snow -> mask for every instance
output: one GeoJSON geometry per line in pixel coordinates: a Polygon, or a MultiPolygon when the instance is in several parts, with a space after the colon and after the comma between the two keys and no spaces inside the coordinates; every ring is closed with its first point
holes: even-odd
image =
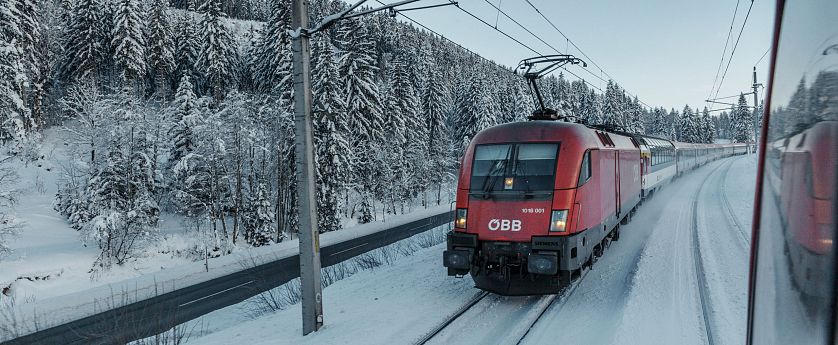
{"type": "MultiPolygon", "coordinates": [[[[194,262],[175,253],[190,246],[192,241],[183,231],[180,218],[169,213],[162,216],[161,225],[165,238],[141,258],[122,266],[117,266],[103,274],[92,276],[90,270],[99,253],[95,245],[84,246],[77,231],[72,229],[65,218],[52,209],[60,172],[59,164],[65,161],[62,150],[61,134],[52,132],[45,136],[48,140],[43,145],[44,159],[34,163],[15,165],[21,178],[17,187],[22,193],[16,212],[25,223],[20,236],[11,240],[12,254],[4,259],[0,265],[0,288],[9,287],[8,296],[0,293],[0,302],[4,307],[14,305],[14,310],[5,310],[25,322],[39,322],[41,328],[76,319],[123,304],[205,281],[241,270],[245,265],[252,266],[298,254],[298,241],[292,240],[269,246],[249,249],[242,248],[232,255],[209,259],[208,271],[203,262],[194,262]]],[[[395,226],[449,211],[449,204],[420,210],[405,215],[388,217],[386,222],[375,222],[321,235],[321,245],[326,246],[388,229],[395,226]]],[[[31,331],[32,324],[22,324],[23,333],[31,331]]]]}
{"type": "Polygon", "coordinates": [[[236,322],[211,322],[209,328],[210,334],[197,338],[195,342],[208,345],[215,344],[247,343],[251,345],[270,344],[336,344],[355,343],[372,344],[409,343],[418,339],[477,293],[470,278],[457,279],[447,276],[440,262],[445,245],[438,245],[420,251],[399,261],[394,265],[362,272],[335,283],[324,289],[323,301],[325,325],[316,335],[302,337],[301,311],[299,303],[281,311],[252,320],[247,320],[241,310],[234,306],[214,313],[209,318],[232,317],[236,322]],[[214,328],[222,325],[237,325],[229,328],[214,328]]]}
{"type": "MultiPolygon", "coordinates": [[[[750,211],[755,183],[755,155],[735,157],[711,163],[672,182],[640,207],[631,222],[623,227],[620,241],[614,243],[579,283],[574,292],[552,304],[523,340],[523,344],[703,344],[706,340],[693,255],[692,212],[698,212],[698,236],[708,287],[710,320],[715,344],[739,344],[744,342],[747,303],[748,243],[742,241],[729,214],[733,213],[742,228],[749,232],[751,224],[750,211]],[[725,211],[721,196],[726,195],[733,210],[725,211]],[[698,210],[693,210],[693,196],[698,196],[698,210]]],[[[246,317],[245,306],[233,306],[209,315],[203,321],[209,325],[202,336],[192,337],[198,344],[225,344],[234,342],[254,344],[397,344],[414,342],[472,299],[477,292],[469,277],[458,279],[446,275],[440,261],[444,245],[439,245],[418,252],[389,266],[357,274],[324,288],[325,327],[313,335],[302,336],[299,305],[254,319],[246,317]]],[[[434,341],[441,343],[504,343],[522,331],[546,297],[505,297],[489,295],[450,326],[434,341]]]]}

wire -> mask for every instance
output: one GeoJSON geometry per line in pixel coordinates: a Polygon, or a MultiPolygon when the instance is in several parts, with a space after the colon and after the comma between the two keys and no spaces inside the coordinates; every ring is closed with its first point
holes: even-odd
{"type": "MultiPolygon", "coordinates": [[[[567,43],[575,48],[587,59],[587,61],[599,69],[600,73],[603,74],[616,83],[616,78],[605,72],[603,68],[598,64],[589,56],[575,43],[565,34],[529,0],[525,0],[527,4],[541,16],[552,27],[565,39],[567,43]]],[[[599,76],[590,71],[585,68],[585,71],[604,82],[608,82],[601,76],[599,76]]],[[[644,105],[649,108],[653,108],[650,106],[638,98],[639,103],[644,105]]],[[[637,98],[637,96],[633,95],[629,92],[624,90],[628,95],[637,98]]]]}
{"type": "Polygon", "coordinates": [[[724,73],[723,74],[715,95],[717,97],[719,93],[724,81],[730,65],[743,32],[749,17],[752,8],[755,0],[751,0],[751,3],[748,9],[748,11],[744,20],[738,36],[735,44],[734,45],[724,73]]]}
{"type": "MultiPolygon", "coordinates": [[[[478,17],[472,13],[456,4],[455,7],[479,21],[485,25],[500,33],[528,49],[537,55],[544,55],[539,52],[503,31],[493,26],[484,20],[478,17]]],[[[564,67],[562,69],[574,76],[586,84],[595,89],[603,93],[605,92],[600,88],[564,67]]],[[[523,28],[531,34],[535,36],[531,31],[526,29],[519,22],[512,20],[517,24],[523,28]]],[[[506,17],[511,19],[507,14],[502,11],[499,12],[503,13],[506,17]]],[[[554,48],[553,48],[557,53],[561,53],[554,48]]]]}
{"type": "Polygon", "coordinates": [[[712,96],[715,89],[718,78],[721,71],[721,68],[724,63],[725,57],[730,40],[730,38],[740,2],[737,0],[736,6],[734,10],[733,17],[730,24],[728,33],[723,51],[717,70],[711,89],[707,97],[708,99],[712,96]]]}
{"type": "Polygon", "coordinates": [[[475,15],[469,11],[459,6],[459,3],[455,3],[455,7],[459,9],[470,16],[503,35],[529,50],[538,55],[543,55],[534,49],[515,38],[503,31],[493,26],[489,23],[475,15]]]}
{"type": "MultiPolygon", "coordinates": [[[[417,25],[439,37],[458,47],[471,54],[481,58],[485,61],[491,63],[500,69],[508,71],[513,74],[516,74],[507,68],[481,56],[475,52],[471,50],[448,38],[434,30],[419,22],[404,14],[397,10],[397,14],[400,15],[409,21],[417,25]]],[[[379,0],[375,1],[382,5],[387,5],[379,0]]]]}
{"type": "Polygon", "coordinates": [[[541,42],[555,51],[559,54],[563,54],[559,50],[545,41],[543,39],[521,24],[516,20],[508,15],[507,13],[503,11],[498,7],[493,4],[488,0],[483,0],[488,4],[493,7],[497,10],[499,14],[503,14],[506,18],[510,20],[531,35],[537,39],[541,42]]]}
{"type": "Polygon", "coordinates": [[[753,65],[755,66],[759,64],[771,49],[770,45],[769,47],[756,63],[753,65]]]}

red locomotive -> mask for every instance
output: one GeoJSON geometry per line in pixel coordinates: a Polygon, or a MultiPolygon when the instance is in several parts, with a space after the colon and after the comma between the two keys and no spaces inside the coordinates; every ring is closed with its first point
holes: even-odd
{"type": "MultiPolygon", "coordinates": [[[[496,126],[478,133],[466,149],[460,171],[457,192],[455,231],[448,234],[448,249],[444,254],[444,265],[452,276],[471,274],[478,288],[502,294],[516,295],[556,293],[607,247],[609,241],[619,239],[620,222],[627,222],[641,200],[676,175],[678,154],[674,143],[662,139],[603,130],[569,122],[545,121],[530,121],[496,126]]],[[[682,153],[681,160],[691,168],[716,158],[745,151],[745,144],[735,145],[693,145],[682,153]]]]}

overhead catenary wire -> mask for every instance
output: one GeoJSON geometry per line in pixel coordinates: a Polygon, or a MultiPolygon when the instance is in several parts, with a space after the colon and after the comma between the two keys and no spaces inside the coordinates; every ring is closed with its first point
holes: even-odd
{"type": "MultiPolygon", "coordinates": [[[[565,42],[578,50],[581,55],[587,59],[586,62],[590,62],[591,64],[599,69],[600,73],[604,75],[614,82],[617,82],[615,78],[609,74],[589,56],[547,17],[529,0],[525,0],[528,5],[534,10],[567,41],[565,42]]],[[[584,70],[586,71],[595,77],[605,82],[608,82],[602,76],[598,76],[589,70],[584,70]]],[[[638,102],[649,108],[653,108],[647,104],[638,98],[638,102]]],[[[636,95],[632,95],[629,91],[625,92],[630,96],[638,97],[636,95]]]]}
{"type": "Polygon", "coordinates": [[[723,84],[736,50],[740,41],[741,37],[750,15],[754,2],[754,0],[751,0],[751,4],[750,4],[741,28],[736,41],[731,52],[731,54],[724,72],[718,86],[716,90],[715,97],[717,97],[723,84]]]}
{"type": "MultiPolygon", "coordinates": [[[[509,34],[495,27],[481,18],[455,4],[455,6],[465,13],[518,44],[537,55],[544,55],[528,45],[513,37],[509,34]]],[[[445,36],[414,19],[398,11],[397,14],[428,31],[447,41],[472,54],[479,56],[480,55],[445,36]]],[[[602,93],[605,92],[601,88],[589,82],[577,74],[565,69],[569,74],[577,78],[592,88],[602,93]]],[[[375,0],[380,4],[385,5],[385,3],[379,0],[375,0]]],[[[514,74],[514,70],[509,72],[514,74]]]]}
{"type": "Polygon", "coordinates": [[[719,75],[721,71],[721,68],[724,63],[725,58],[730,41],[730,39],[737,14],[740,1],[738,0],[737,1],[729,28],[729,31],[726,39],[725,44],[716,73],[714,78],[713,85],[712,85],[707,98],[709,98],[713,95],[719,75]]]}
{"type": "MultiPolygon", "coordinates": [[[[543,55],[543,54],[531,47],[525,44],[519,40],[513,37],[509,34],[493,26],[481,18],[475,15],[471,12],[463,8],[457,4],[455,4],[455,7],[487,26],[507,37],[529,50],[538,55],[543,55]]],[[[599,91],[605,93],[602,89],[593,84],[576,74],[570,71],[567,68],[563,67],[561,68],[577,78],[581,81],[593,88],[599,91]]],[[[513,21],[517,24],[523,28],[531,34],[535,36],[531,31],[525,28],[519,23],[517,21],[513,21]]],[[[508,18],[510,17],[502,11],[499,11],[503,14],[508,18]]],[[[556,52],[561,54],[557,49],[553,48],[556,52]]],[[[541,40],[540,37],[537,39],[541,40]]]]}
{"type": "Polygon", "coordinates": [[[760,60],[759,58],[755,64],[754,62],[754,66],[758,65],[761,62],[771,49],[770,45],[769,48],[764,52],[760,58],[760,60]]]}
{"type": "MultiPolygon", "coordinates": [[[[515,75],[514,71],[510,71],[509,69],[490,60],[484,58],[475,52],[452,40],[434,30],[406,15],[402,13],[402,10],[398,10],[396,13],[404,18],[409,21],[417,25],[431,33],[469,53],[484,59],[486,61],[493,64],[501,69],[506,70],[515,75]]],[[[382,5],[387,5],[379,0],[375,1],[382,5]]]]}

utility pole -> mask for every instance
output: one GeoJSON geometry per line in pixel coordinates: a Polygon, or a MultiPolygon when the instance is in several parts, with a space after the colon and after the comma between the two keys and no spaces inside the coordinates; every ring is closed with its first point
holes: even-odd
{"type": "MultiPolygon", "coordinates": [[[[299,210],[299,235],[301,294],[303,325],[303,336],[317,331],[323,324],[321,274],[321,265],[319,249],[319,234],[317,228],[318,223],[316,209],[315,178],[312,135],[312,108],[309,33],[301,29],[296,35],[292,35],[294,99],[295,119],[295,140],[297,195],[299,210]]],[[[308,28],[308,0],[292,0],[292,28],[308,28]]]]}
{"type": "Polygon", "coordinates": [[[295,140],[297,195],[299,210],[299,233],[301,296],[303,327],[303,336],[319,330],[323,323],[320,248],[316,204],[314,158],[312,132],[312,104],[310,58],[310,36],[329,27],[338,21],[362,16],[388,9],[393,17],[400,11],[418,10],[453,5],[458,5],[456,1],[434,5],[397,10],[395,7],[421,1],[419,0],[403,0],[375,8],[352,13],[368,0],[359,0],[353,5],[336,14],[327,16],[314,27],[309,28],[308,17],[308,0],[292,0],[292,29],[288,31],[292,39],[294,100],[295,140]]]}
{"type": "Polygon", "coordinates": [[[754,117],[753,121],[754,133],[754,139],[756,142],[758,133],[759,119],[759,115],[757,112],[759,104],[758,91],[758,87],[762,85],[757,82],[757,78],[756,65],[753,68],[753,83],[752,88],[753,86],[754,108],[754,117]]]}

